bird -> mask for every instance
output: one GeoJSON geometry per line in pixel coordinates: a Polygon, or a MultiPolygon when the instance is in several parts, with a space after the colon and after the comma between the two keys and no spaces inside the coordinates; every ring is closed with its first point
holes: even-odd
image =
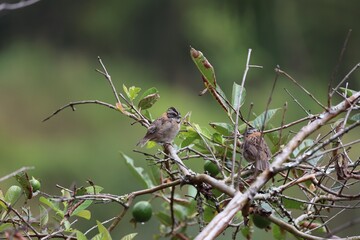
{"type": "Polygon", "coordinates": [[[136,145],[142,147],[149,141],[153,141],[158,143],[163,144],[171,143],[178,133],[180,129],[181,115],[174,107],[169,107],[166,112],[162,114],[159,118],[152,122],[148,128],[147,132],[143,138],[136,145]]]}
{"type": "Polygon", "coordinates": [[[263,171],[269,168],[270,162],[269,164],[269,160],[271,157],[271,152],[260,131],[254,128],[248,128],[244,135],[243,150],[243,156],[247,161],[251,163],[255,163],[255,167],[256,171],[263,171]]]}

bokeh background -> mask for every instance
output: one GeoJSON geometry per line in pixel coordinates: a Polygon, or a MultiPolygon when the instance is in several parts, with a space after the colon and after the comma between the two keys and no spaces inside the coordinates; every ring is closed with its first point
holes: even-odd
{"type": "MultiPolygon", "coordinates": [[[[325,100],[329,81],[333,73],[344,41],[349,29],[353,30],[345,53],[335,80],[339,81],[359,60],[360,27],[359,22],[360,2],[356,0],[298,1],[289,0],[247,1],[181,1],[165,0],[151,1],[129,0],[122,1],[70,0],[42,0],[33,6],[13,11],[0,11],[0,177],[23,166],[35,166],[31,174],[41,179],[44,192],[58,195],[59,191],[55,186],[86,185],[86,180],[90,179],[105,188],[105,193],[122,194],[141,189],[140,185],[127,169],[119,153],[121,151],[134,158],[139,166],[148,167],[144,157],[133,152],[136,143],[143,136],[145,129],[138,125],[130,125],[131,121],[117,112],[96,105],[78,106],[75,112],[68,109],[44,124],[41,120],[61,106],[74,100],[96,99],[114,104],[115,100],[107,81],[93,69],[100,68],[96,56],[101,56],[108,69],[118,90],[122,92],[122,85],[130,86],[134,85],[142,88],[157,87],[162,98],[151,110],[154,116],[160,115],[168,106],[176,106],[183,114],[192,110],[192,121],[204,126],[210,122],[227,120],[222,111],[209,94],[199,97],[198,92],[203,89],[201,78],[189,55],[189,45],[203,51],[215,68],[219,84],[229,97],[234,80],[240,85],[248,49],[253,49],[251,63],[263,66],[263,69],[251,69],[246,82],[247,96],[244,112],[253,101],[255,114],[259,114],[264,110],[274,78],[274,69],[277,64],[294,77],[321,100],[325,100]]],[[[309,111],[316,112],[321,109],[286,79],[280,78],[271,104],[272,108],[282,107],[286,100],[289,104],[287,122],[306,115],[285,92],[284,88],[289,89],[309,111]]],[[[135,229],[130,228],[127,220],[123,221],[114,233],[117,238],[131,232],[140,232],[138,239],[147,239],[158,230],[157,221],[152,221],[135,229]]],[[[84,229],[95,224],[95,219],[102,221],[118,213],[121,207],[110,204],[93,207],[94,217],[84,225],[84,229]]],[[[360,74],[356,73],[350,79],[349,88],[360,89],[360,74]]],[[[13,184],[14,180],[7,180],[0,188],[13,184]]],[[[263,236],[271,237],[271,233],[262,232],[263,236]]],[[[347,221],[346,216],[341,216],[341,221],[347,221]]]]}

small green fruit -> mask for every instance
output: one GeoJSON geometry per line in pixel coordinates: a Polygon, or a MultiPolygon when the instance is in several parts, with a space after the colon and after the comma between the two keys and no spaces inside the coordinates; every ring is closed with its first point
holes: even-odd
{"type": "Polygon", "coordinates": [[[145,222],[149,221],[152,216],[152,207],[150,203],[146,201],[140,201],[135,204],[132,210],[132,214],[136,222],[145,222]]]}
{"type": "Polygon", "coordinates": [[[39,191],[41,187],[41,185],[40,181],[36,179],[33,177],[29,181],[32,187],[33,191],[34,192],[39,191]]]}
{"type": "Polygon", "coordinates": [[[216,164],[209,160],[206,160],[204,164],[204,171],[208,172],[211,176],[216,176],[219,172],[219,170],[216,164]]]}
{"type": "Polygon", "coordinates": [[[252,218],[253,220],[254,225],[259,228],[261,229],[265,229],[269,227],[271,223],[271,221],[267,218],[258,214],[254,213],[252,218]]]}

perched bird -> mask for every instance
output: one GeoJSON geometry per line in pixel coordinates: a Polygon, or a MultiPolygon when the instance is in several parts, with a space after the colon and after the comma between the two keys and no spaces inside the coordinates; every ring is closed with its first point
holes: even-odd
{"type": "Polygon", "coordinates": [[[170,107],[164,114],[153,122],[151,124],[148,129],[146,134],[143,139],[142,139],[136,144],[142,147],[149,141],[152,141],[163,144],[166,143],[171,143],[178,133],[180,129],[180,125],[181,117],[180,113],[173,107],[170,107]]]}
{"type": "Polygon", "coordinates": [[[244,136],[243,149],[243,156],[247,161],[251,163],[255,163],[256,172],[257,171],[264,171],[264,170],[269,168],[270,163],[269,162],[270,157],[271,159],[271,154],[270,150],[261,133],[261,132],[254,128],[250,128],[245,132],[244,136]]]}

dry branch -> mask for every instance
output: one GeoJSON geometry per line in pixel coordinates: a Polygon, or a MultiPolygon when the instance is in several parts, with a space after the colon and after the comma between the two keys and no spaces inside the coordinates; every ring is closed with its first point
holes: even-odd
{"type": "Polygon", "coordinates": [[[213,219],[195,239],[198,240],[207,240],[214,239],[224,231],[230,223],[235,214],[243,208],[248,202],[252,200],[257,192],[270,180],[272,176],[278,172],[282,165],[289,157],[293,151],[304,139],[331,120],[358,102],[360,97],[360,92],[358,92],[340,103],[319,115],[317,119],[302,128],[290,141],[274,159],[272,164],[270,165],[270,169],[265,171],[257,177],[256,181],[251,185],[245,193],[237,192],[234,197],[223,211],[214,217],[213,219]]]}

